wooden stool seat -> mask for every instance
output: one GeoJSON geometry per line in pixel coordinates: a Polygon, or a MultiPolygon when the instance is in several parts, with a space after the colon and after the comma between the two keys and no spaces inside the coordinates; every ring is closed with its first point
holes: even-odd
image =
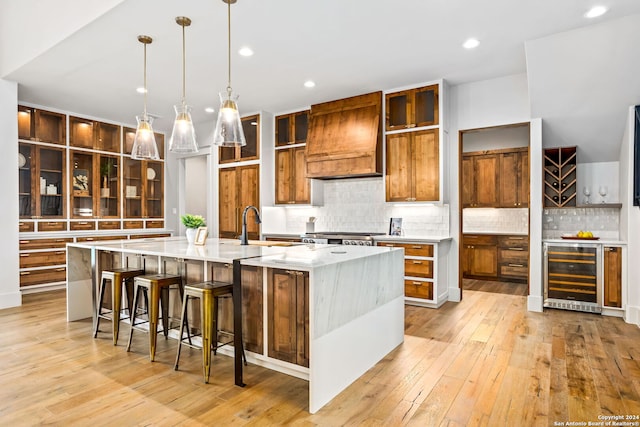
{"type": "Polygon", "coordinates": [[[171,286],[177,285],[182,301],[183,295],[183,284],[182,277],[178,275],[156,274],[150,275],[138,276],[134,278],[134,292],[133,307],[131,313],[131,328],[127,347],[127,351],[130,351],[134,329],[147,331],[137,325],[144,323],[148,323],[150,361],[154,362],[155,357],[158,328],[159,311],[161,306],[162,310],[163,333],[167,339],[168,335],[169,325],[168,318],[168,292],[171,286]],[[136,323],[136,317],[139,300],[139,292],[144,291],[148,297],[148,320],[136,323]]]}
{"type": "Polygon", "coordinates": [[[121,314],[122,288],[126,287],[127,303],[127,307],[129,311],[129,317],[131,316],[132,302],[132,279],[136,277],[144,274],[144,270],[137,268],[119,268],[121,269],[102,270],[99,292],[99,299],[97,307],[96,320],[96,325],[94,333],[96,339],[99,329],[100,318],[111,320],[113,325],[113,344],[117,345],[119,333],[119,327],[121,314]],[[107,280],[111,282],[111,302],[112,306],[111,310],[103,311],[104,294],[107,280]]]}
{"type": "MultiPolygon", "coordinates": [[[[218,282],[205,282],[203,283],[191,284],[184,286],[184,294],[181,319],[180,336],[175,365],[173,369],[178,370],[181,347],[183,344],[195,348],[201,348],[203,356],[203,366],[204,382],[209,383],[211,360],[211,351],[215,353],[218,347],[218,315],[219,299],[233,296],[233,284],[218,282]],[[188,324],[188,315],[187,311],[188,303],[191,298],[200,298],[200,310],[202,346],[193,345],[188,324]],[[186,326],[187,331],[187,335],[185,339],[184,332],[186,326]]],[[[246,358],[244,354],[244,348],[241,348],[242,354],[246,366],[246,358]]]]}

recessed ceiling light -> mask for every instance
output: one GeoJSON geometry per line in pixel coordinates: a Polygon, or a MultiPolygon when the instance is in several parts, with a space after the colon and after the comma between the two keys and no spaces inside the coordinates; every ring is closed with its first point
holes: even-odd
{"type": "Polygon", "coordinates": [[[215,112],[214,108],[210,107],[206,107],[205,110],[205,112],[209,113],[213,113],[215,112]]]}
{"type": "Polygon", "coordinates": [[[606,13],[608,9],[604,6],[594,6],[587,12],[583,15],[587,18],[593,18],[598,17],[606,13]]]}
{"type": "Polygon", "coordinates": [[[144,87],[138,87],[136,90],[138,93],[143,94],[147,91],[144,87]]]}
{"type": "Polygon", "coordinates": [[[480,43],[477,39],[473,38],[469,38],[463,43],[463,47],[467,49],[472,49],[477,47],[480,43]]]}
{"type": "Polygon", "coordinates": [[[246,47],[243,47],[237,52],[242,56],[248,57],[253,55],[254,53],[252,49],[248,47],[244,46],[246,47]]]}
{"type": "Polygon", "coordinates": [[[316,86],[315,82],[311,80],[308,80],[304,82],[304,86],[307,88],[312,88],[316,86]]]}

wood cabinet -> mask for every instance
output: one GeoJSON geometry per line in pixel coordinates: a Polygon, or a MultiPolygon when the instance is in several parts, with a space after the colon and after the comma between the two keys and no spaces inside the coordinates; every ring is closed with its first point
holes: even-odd
{"type": "Polygon", "coordinates": [[[63,148],[27,143],[19,143],[19,214],[20,218],[65,218],[65,152],[63,148]]]}
{"type": "MultiPolygon", "coordinates": [[[[251,205],[259,208],[259,165],[248,165],[246,166],[228,167],[219,169],[219,236],[225,238],[236,238],[240,235],[242,227],[242,214],[245,207],[251,205]]],[[[247,230],[249,239],[259,240],[260,230],[259,225],[255,221],[256,217],[254,211],[249,211],[247,217],[247,230]]]]}
{"type": "Polygon", "coordinates": [[[260,158],[260,132],[260,115],[253,115],[251,116],[243,117],[241,120],[246,142],[246,146],[230,147],[219,147],[219,164],[251,160],[256,160],[260,158]]]}
{"type": "MultiPolygon", "coordinates": [[[[132,128],[124,127],[123,130],[123,137],[124,141],[123,146],[123,153],[130,155],[132,151],[133,145],[135,138],[136,129],[132,128]]],[[[154,135],[156,142],[160,159],[164,159],[164,134],[159,133],[155,132],[154,135]]]]}
{"type": "Polygon", "coordinates": [[[604,246],[604,297],[603,301],[605,307],[611,307],[622,308],[622,248],[614,246],[604,246]]]}
{"type": "Polygon", "coordinates": [[[118,153],[121,151],[121,126],[95,121],[78,117],[69,116],[69,145],[73,147],[85,148],[118,153]]]}
{"type": "Polygon", "coordinates": [[[275,143],[276,147],[284,146],[294,144],[302,144],[306,143],[308,131],[309,110],[302,111],[278,116],[275,117],[275,143]]]}
{"type": "Polygon", "coordinates": [[[499,183],[500,184],[499,199],[499,207],[516,207],[520,208],[529,206],[529,159],[528,148],[521,151],[516,151],[509,153],[504,153],[500,155],[499,183]]]}
{"type": "Polygon", "coordinates": [[[462,159],[462,203],[463,207],[499,207],[499,178],[500,156],[496,154],[470,155],[465,154],[462,159]]]}
{"type": "Polygon", "coordinates": [[[18,106],[18,139],[50,143],[64,145],[66,144],[66,115],[64,114],[43,110],[25,106],[18,106]]]}
{"type": "Polygon", "coordinates": [[[386,201],[391,202],[436,201],[440,200],[439,164],[440,166],[438,132],[436,129],[390,134],[386,135],[386,201]]]}
{"type": "Polygon", "coordinates": [[[70,175],[71,201],[71,218],[120,218],[120,200],[119,169],[120,156],[77,150],[70,150],[72,170],[70,175]]]}
{"type": "Polygon", "coordinates": [[[306,176],[305,146],[299,146],[285,149],[276,149],[275,152],[276,173],[275,178],[275,204],[308,204],[311,202],[310,197],[310,181],[306,176]]]}
{"type": "Polygon", "coordinates": [[[164,183],[163,179],[164,171],[164,163],[156,161],[136,160],[126,157],[124,159],[124,218],[164,218],[164,183]]]}
{"type": "Polygon", "coordinates": [[[268,315],[268,353],[270,357],[307,367],[309,366],[309,272],[278,269],[268,269],[267,297],[268,305],[267,311],[268,315]]]}
{"type": "Polygon", "coordinates": [[[576,193],[577,185],[577,156],[576,147],[549,148],[544,150],[543,161],[544,186],[543,191],[544,198],[543,202],[545,207],[575,207],[577,204],[577,197],[576,193]]]}
{"type": "Polygon", "coordinates": [[[529,263],[529,243],[528,236],[498,236],[498,273],[499,279],[509,281],[527,282],[529,273],[528,267],[529,263]]]}
{"type": "Polygon", "coordinates": [[[20,288],[33,287],[40,287],[37,285],[64,285],[66,278],[66,243],[74,241],[72,238],[49,238],[45,239],[21,239],[19,243],[20,288]]]}
{"type": "Polygon", "coordinates": [[[386,130],[388,131],[418,127],[439,125],[439,88],[438,84],[386,94],[385,98],[386,104],[386,130]]]}
{"type": "Polygon", "coordinates": [[[463,277],[468,278],[491,279],[497,279],[498,275],[498,249],[496,236],[492,235],[477,235],[465,234],[463,237],[463,247],[461,265],[462,263],[463,277]]]}

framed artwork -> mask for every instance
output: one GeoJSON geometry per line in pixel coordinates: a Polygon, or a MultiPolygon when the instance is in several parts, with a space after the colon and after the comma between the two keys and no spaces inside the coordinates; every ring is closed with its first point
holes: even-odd
{"type": "Polygon", "coordinates": [[[390,220],[389,233],[390,236],[401,236],[402,232],[402,218],[391,218],[390,220]]]}
{"type": "Polygon", "coordinates": [[[196,245],[205,245],[207,236],[208,235],[208,231],[207,227],[199,227],[197,230],[194,241],[195,246],[196,245]]]}
{"type": "Polygon", "coordinates": [[[88,171],[85,169],[73,169],[73,189],[74,195],[79,196],[90,196],[90,185],[88,171]]]}

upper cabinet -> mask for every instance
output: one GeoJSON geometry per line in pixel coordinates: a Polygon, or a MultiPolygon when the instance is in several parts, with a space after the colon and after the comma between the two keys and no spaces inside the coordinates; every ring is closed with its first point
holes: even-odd
{"type": "Polygon", "coordinates": [[[66,145],[66,115],[24,106],[18,106],[18,134],[20,139],[66,145]]]}
{"type": "Polygon", "coordinates": [[[464,153],[462,157],[461,178],[461,201],[463,207],[483,207],[520,208],[529,206],[529,162],[528,147],[514,149],[464,153]]]}
{"type": "Polygon", "coordinates": [[[275,204],[308,204],[311,202],[310,197],[310,181],[306,176],[305,147],[300,146],[284,149],[279,149],[275,151],[275,163],[276,168],[275,175],[275,204]]]}
{"type": "Polygon", "coordinates": [[[163,181],[164,163],[155,161],[137,160],[126,158],[124,160],[124,218],[162,218],[164,215],[163,181]]]}
{"type": "Polygon", "coordinates": [[[386,102],[386,131],[400,130],[418,127],[432,126],[439,125],[439,84],[427,86],[386,94],[385,98],[386,102]]]}
{"type": "Polygon", "coordinates": [[[275,143],[276,147],[284,146],[294,144],[299,144],[306,143],[308,131],[309,110],[278,116],[275,117],[275,143]]]}
{"type": "Polygon", "coordinates": [[[246,146],[230,147],[219,147],[219,163],[229,163],[252,160],[258,160],[260,156],[260,139],[259,135],[260,125],[260,115],[253,115],[242,118],[241,120],[246,142],[246,146]]]}
{"type": "Polygon", "coordinates": [[[307,177],[321,179],[366,176],[379,176],[382,172],[382,130],[381,125],[382,95],[380,91],[367,94],[320,104],[312,105],[306,149],[307,169],[307,177]]]}
{"type": "Polygon", "coordinates": [[[69,121],[69,145],[73,147],[85,148],[118,153],[121,151],[121,126],[70,116],[69,121]]]}
{"type": "Polygon", "coordinates": [[[85,219],[92,218],[120,218],[119,187],[119,156],[75,150],[71,150],[70,154],[72,167],[70,187],[72,189],[71,196],[71,218],[85,219]]]}
{"type": "Polygon", "coordinates": [[[570,147],[554,148],[544,150],[543,168],[544,178],[544,207],[575,207],[577,203],[576,197],[577,179],[577,158],[576,147],[570,147]]]}
{"type": "Polygon", "coordinates": [[[438,201],[440,192],[439,183],[439,171],[440,163],[438,129],[397,133],[387,135],[386,142],[386,174],[385,178],[386,190],[386,200],[390,202],[397,202],[438,201]]]}

